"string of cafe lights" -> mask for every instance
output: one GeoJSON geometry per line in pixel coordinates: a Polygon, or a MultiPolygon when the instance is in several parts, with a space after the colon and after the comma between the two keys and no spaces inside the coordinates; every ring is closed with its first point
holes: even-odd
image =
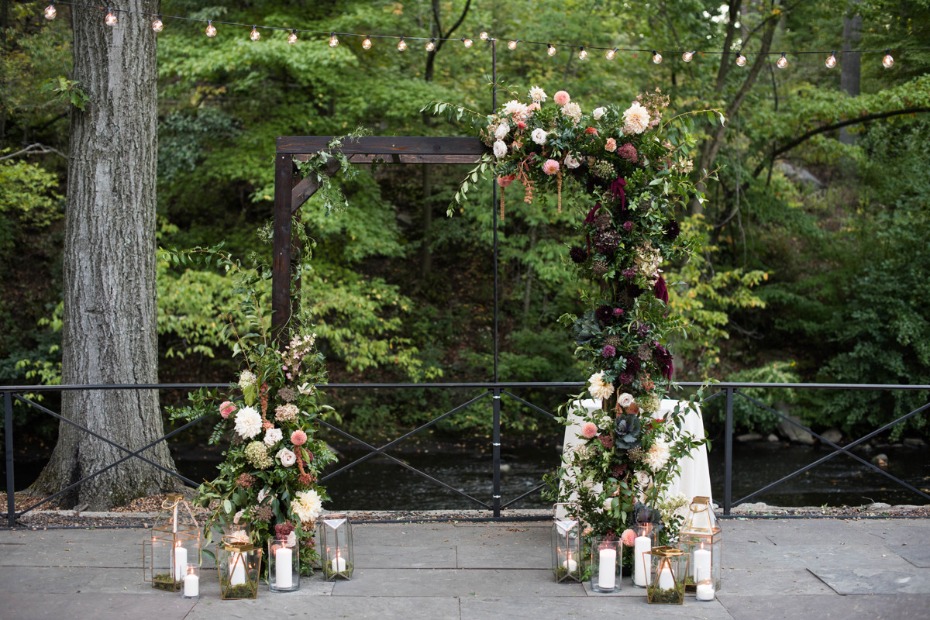
{"type": "MultiPolygon", "coordinates": [[[[471,38],[412,37],[401,35],[367,34],[328,31],[314,31],[291,27],[263,25],[217,20],[206,20],[174,15],[152,14],[109,6],[103,7],[70,2],[50,0],[43,13],[46,20],[54,20],[57,16],[57,6],[69,6],[74,9],[99,11],[105,24],[110,27],[117,27],[121,15],[139,15],[149,20],[154,33],[161,33],[165,27],[165,20],[180,21],[204,24],[204,36],[215,39],[219,33],[218,26],[247,30],[250,41],[257,42],[262,39],[262,31],[287,33],[286,40],[291,45],[297,44],[301,36],[322,38],[332,49],[340,45],[340,37],[361,39],[361,48],[367,51],[375,47],[375,40],[396,41],[395,47],[398,52],[406,52],[412,43],[421,44],[426,53],[435,51],[440,42],[452,41],[459,42],[467,49],[473,48],[475,41],[471,38]]],[[[521,45],[543,48],[549,57],[555,57],[561,47],[577,52],[578,60],[588,60],[592,53],[602,54],[607,61],[614,60],[620,53],[649,54],[652,62],[657,65],[665,60],[660,50],[633,48],[593,46],[573,44],[546,42],[508,38],[506,44],[507,50],[514,51],[521,45]]],[[[775,67],[786,70],[791,64],[789,56],[817,55],[824,58],[824,66],[828,69],[834,69],[839,63],[837,51],[802,51],[769,52],[765,55],[777,57],[775,67]]],[[[844,50],[842,54],[858,54],[863,55],[882,54],[881,63],[885,69],[891,69],[896,63],[890,49],[874,50],[863,49],[859,50],[844,50]]],[[[683,63],[690,63],[697,55],[724,55],[722,51],[702,51],[688,49],[665,52],[679,57],[683,63]]],[[[735,64],[741,68],[747,65],[749,57],[739,48],[734,59],[735,64]]],[[[481,31],[478,38],[486,42],[498,41],[486,31],[481,31]]],[[[909,48],[915,50],[930,49],[925,47],[909,48]]]]}

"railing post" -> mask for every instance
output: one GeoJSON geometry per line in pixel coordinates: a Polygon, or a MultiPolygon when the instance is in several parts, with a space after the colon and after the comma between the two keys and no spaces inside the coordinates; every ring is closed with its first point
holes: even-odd
{"type": "Polygon", "coordinates": [[[733,433],[734,429],[733,410],[733,400],[735,389],[731,387],[725,388],[726,409],[725,432],[725,466],[724,489],[724,515],[729,516],[730,514],[732,502],[732,476],[733,454],[733,433]]]}
{"type": "Polygon", "coordinates": [[[8,391],[3,391],[4,409],[5,448],[6,468],[6,481],[8,525],[13,528],[16,522],[15,501],[15,487],[14,464],[13,441],[13,418],[12,393],[8,391]]]}
{"type": "Polygon", "coordinates": [[[492,505],[494,518],[499,518],[501,514],[501,436],[500,428],[501,410],[501,390],[498,386],[493,389],[493,418],[492,441],[493,477],[492,505]]]}

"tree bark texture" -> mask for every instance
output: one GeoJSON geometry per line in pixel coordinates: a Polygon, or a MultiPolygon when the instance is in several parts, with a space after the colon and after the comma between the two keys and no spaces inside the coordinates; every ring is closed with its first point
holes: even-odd
{"type": "MultiPolygon", "coordinates": [[[[155,241],[157,134],[156,38],[145,15],[159,13],[157,0],[124,0],[116,27],[105,26],[102,12],[88,6],[73,12],[74,78],[91,98],[84,110],[72,109],[64,258],[64,305],[62,381],[66,384],[140,384],[157,382],[156,284],[155,241]]],[[[164,434],[157,392],[153,390],[83,390],[63,392],[62,415],[129,449],[137,450],[164,434]]],[[[103,509],[174,486],[173,478],[147,463],[133,457],[67,493],[62,502],[64,506],[85,505],[91,509],[103,509]]],[[[124,457],[127,453],[63,422],[52,458],[36,485],[37,490],[53,493],[124,457]]],[[[149,459],[173,471],[173,462],[164,441],[142,453],[149,459]]]]}

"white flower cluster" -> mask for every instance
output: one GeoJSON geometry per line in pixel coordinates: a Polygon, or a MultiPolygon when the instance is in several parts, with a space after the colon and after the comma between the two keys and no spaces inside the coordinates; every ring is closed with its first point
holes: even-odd
{"type": "Polygon", "coordinates": [[[252,407],[244,407],[236,413],[235,424],[235,430],[243,439],[250,439],[258,435],[262,430],[262,420],[260,414],[252,407]]]}
{"type": "Polygon", "coordinates": [[[650,120],[649,111],[638,102],[634,102],[623,114],[624,124],[623,130],[625,134],[640,134],[644,132],[649,128],[650,120]]]}
{"type": "Polygon", "coordinates": [[[538,103],[546,102],[547,96],[544,90],[539,87],[535,86],[530,89],[529,94],[533,102],[538,103]]]}
{"type": "Polygon", "coordinates": [[[644,462],[651,471],[657,473],[665,467],[670,457],[670,450],[669,446],[664,439],[658,438],[644,457],[644,462]]]}
{"type": "Polygon", "coordinates": [[[283,439],[283,434],[280,428],[270,428],[265,431],[265,435],[263,439],[266,446],[271,447],[283,439]]]}
{"type": "Polygon", "coordinates": [[[319,517],[322,512],[322,502],[317,492],[311,489],[306,491],[301,491],[297,493],[294,499],[291,503],[292,512],[298,517],[300,521],[306,523],[315,521],[319,517]]]}
{"type": "Polygon", "coordinates": [[[604,381],[604,372],[599,372],[592,375],[589,379],[589,392],[593,398],[602,400],[609,398],[613,395],[614,391],[613,385],[604,381]]]}

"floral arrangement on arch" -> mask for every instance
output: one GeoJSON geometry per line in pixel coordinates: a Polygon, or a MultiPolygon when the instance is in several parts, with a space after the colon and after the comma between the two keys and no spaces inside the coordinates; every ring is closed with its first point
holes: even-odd
{"type": "Polygon", "coordinates": [[[469,175],[492,173],[501,191],[501,217],[504,213],[504,196],[515,183],[523,187],[523,200],[529,204],[540,191],[556,191],[561,211],[563,184],[578,183],[587,202],[569,206],[577,215],[578,240],[567,252],[583,281],[590,284],[581,297],[587,309],[580,315],[565,315],[559,320],[570,328],[576,345],[575,354],[589,369],[588,392],[600,407],[592,409],[580,406],[577,395],[563,409],[583,418],[578,446],[565,455],[558,474],[551,477],[550,499],[571,504],[574,515],[586,523],[592,535],[620,537],[637,520],[653,522],[665,541],[675,536],[691,499],[666,494],[669,484],[680,470],[679,460],[704,441],[680,430],[685,412],[681,406],[663,415],[660,402],[670,392],[675,360],[668,344],[671,336],[684,332],[682,322],[668,307],[668,287],[661,268],[672,261],[685,261],[694,247],[682,236],[676,213],[685,212],[691,199],[703,200],[690,177],[693,168],[691,153],[696,144],[690,125],[691,116],[704,113],[711,122],[724,121],[717,111],[690,112],[664,120],[670,100],[658,91],[641,95],[625,107],[606,105],[587,111],[565,91],[558,91],[550,98],[542,88],[532,87],[525,101],[512,99],[478,123],[479,138],[492,149],[469,175]]]}
{"type": "Polygon", "coordinates": [[[316,385],[325,382],[323,356],[316,348],[316,334],[297,317],[292,317],[292,335],[287,345],[281,347],[269,333],[267,316],[262,312],[262,295],[247,285],[243,310],[250,323],[247,335],[237,336],[232,351],[243,360],[243,369],[224,399],[210,390],[191,395],[191,406],[173,412],[172,417],[191,419],[204,415],[217,419],[209,444],[229,443],[215,479],[204,483],[198,488],[197,503],[213,511],[204,531],[208,543],[215,525],[241,539],[247,534],[253,544],[263,548],[276,535],[287,536],[300,545],[301,574],[309,575],[319,556],[314,546],[315,526],[328,495],[317,479],[321,470],[337,459],[330,448],[316,437],[319,417],[330,414],[332,408],[324,403],[316,385]]]}

